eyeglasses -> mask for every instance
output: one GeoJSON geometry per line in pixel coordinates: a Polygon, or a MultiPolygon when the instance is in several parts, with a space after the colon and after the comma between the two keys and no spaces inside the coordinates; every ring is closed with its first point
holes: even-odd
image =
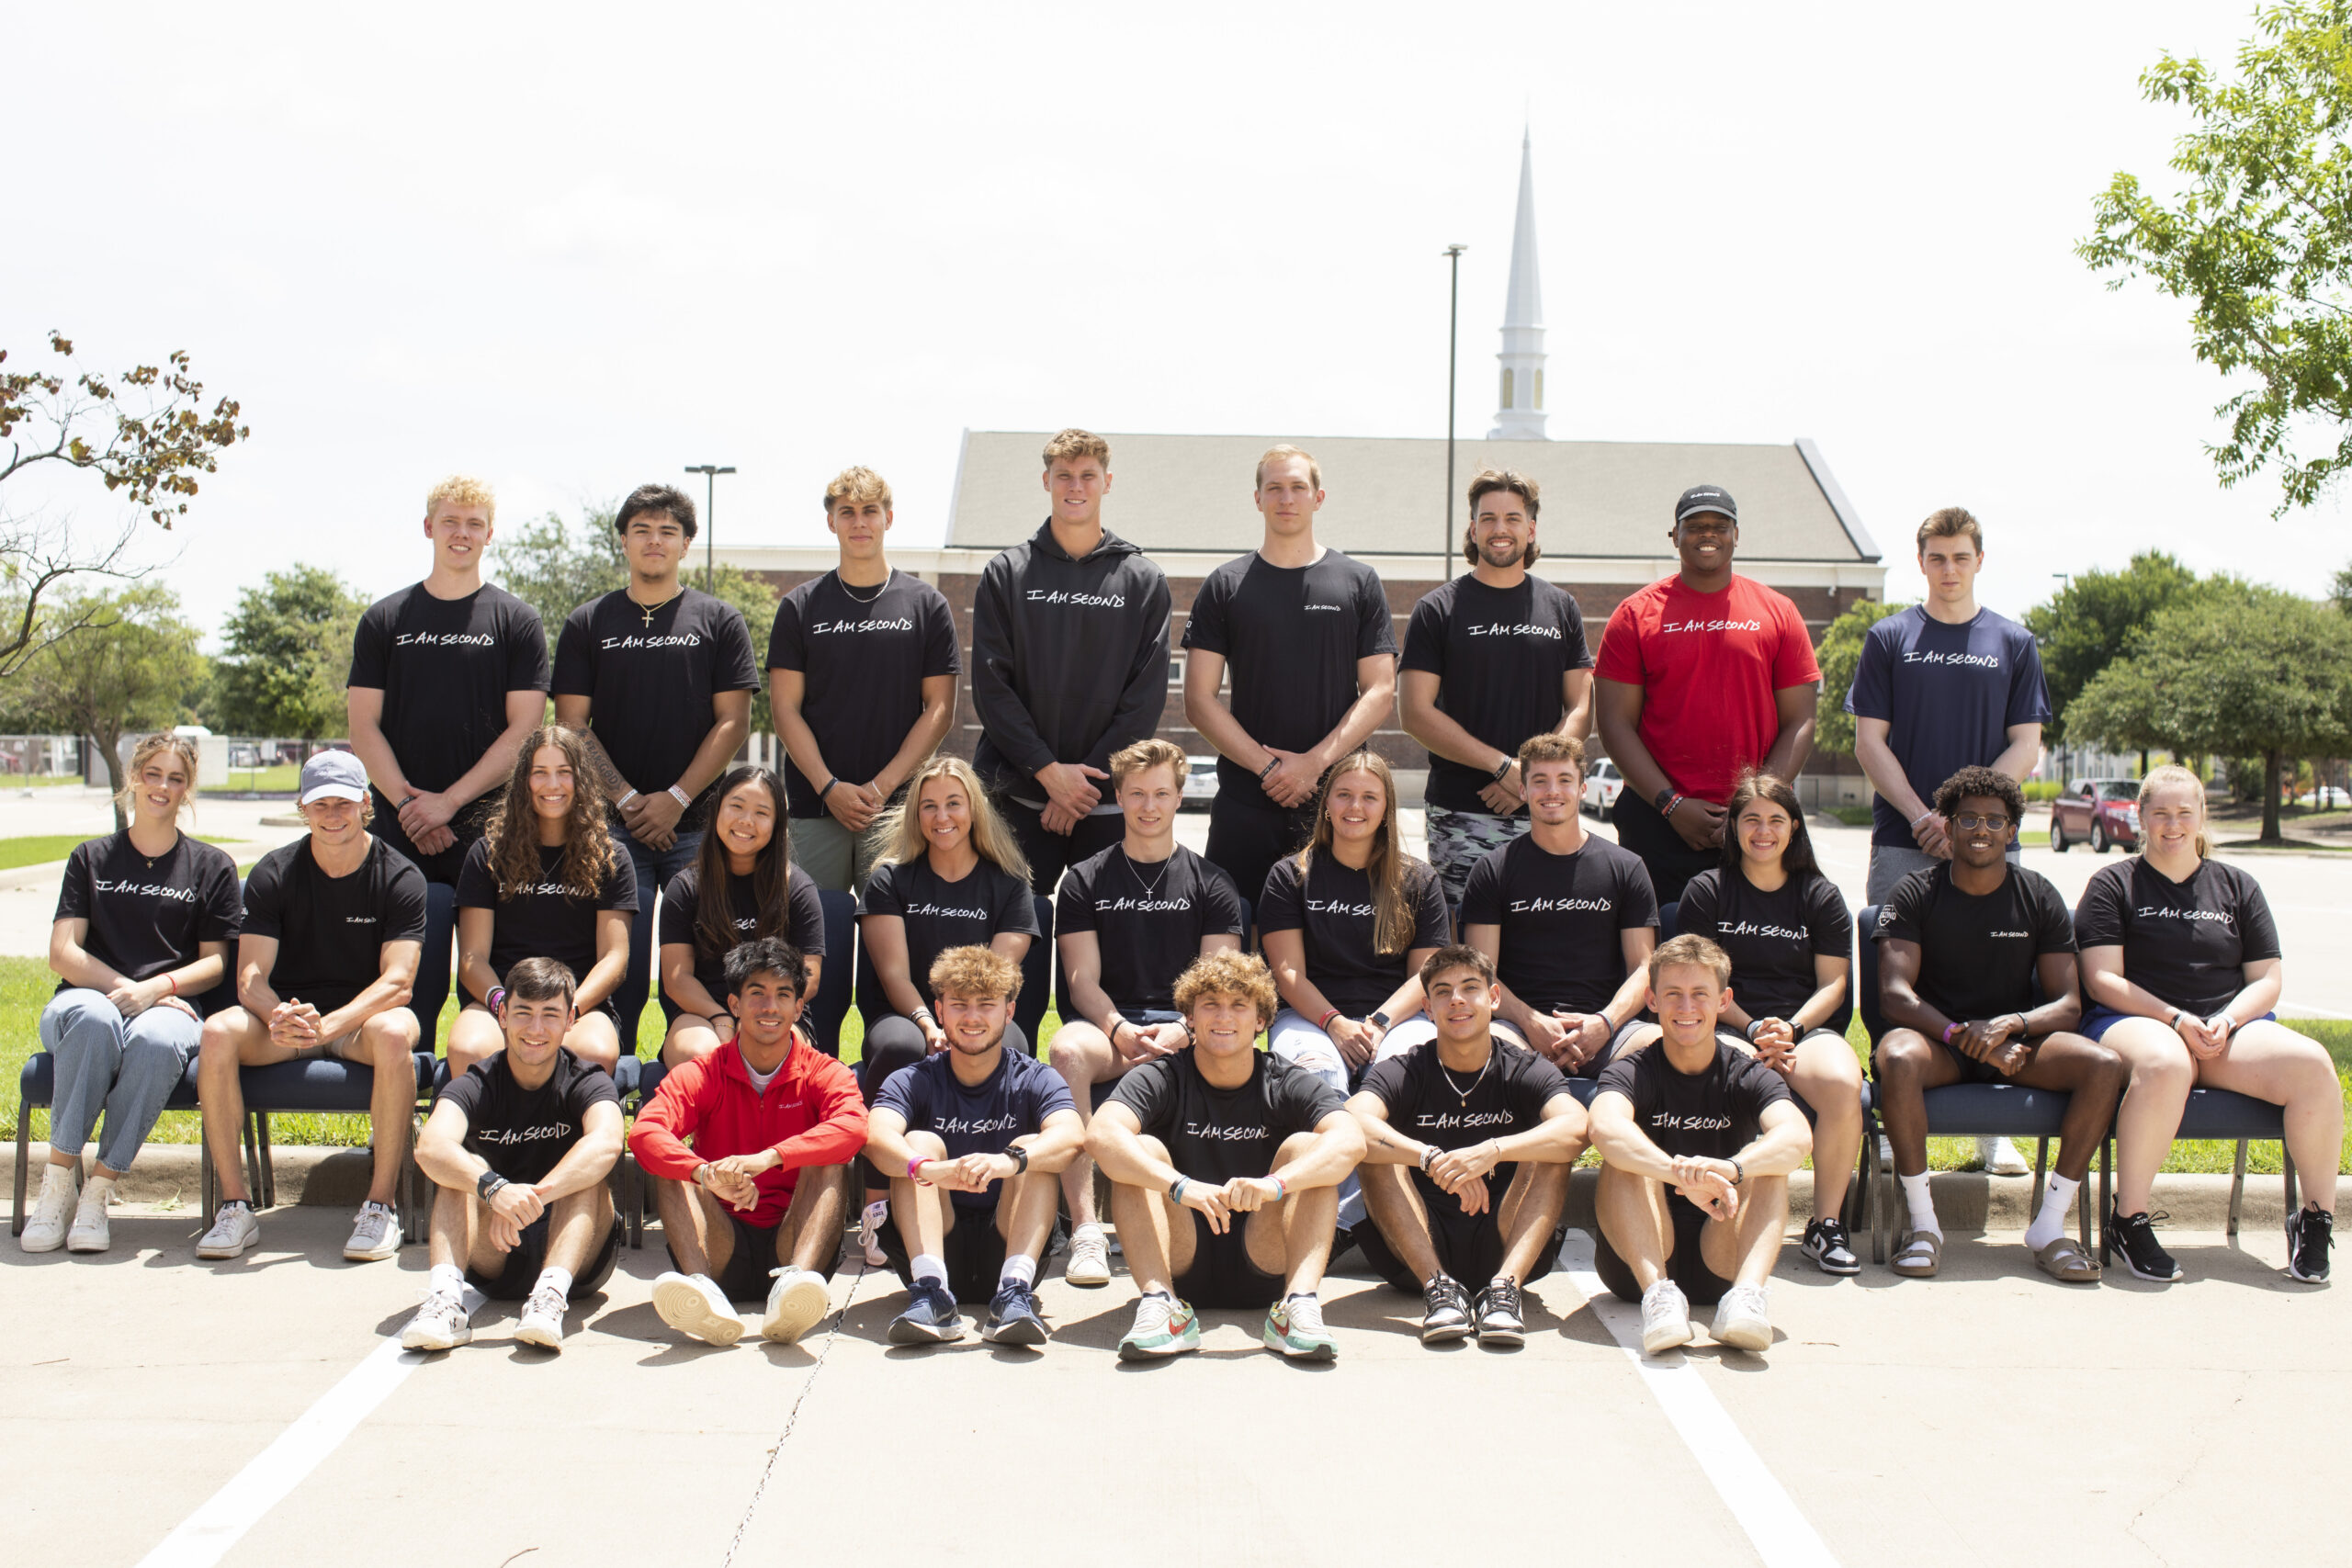
{"type": "Polygon", "coordinates": [[[1962,829],[1970,830],[1984,829],[1996,831],[2003,829],[2009,824],[2009,818],[2004,814],[1982,816],[1962,814],[1953,818],[1954,823],[1962,829]]]}

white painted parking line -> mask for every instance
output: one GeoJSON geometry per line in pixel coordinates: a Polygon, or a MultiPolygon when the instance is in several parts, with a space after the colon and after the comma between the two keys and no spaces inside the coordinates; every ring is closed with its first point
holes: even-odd
{"type": "Polygon", "coordinates": [[[402,1350],[396,1338],[385,1340],[141,1561],[140,1568],[207,1568],[220,1560],[247,1530],[313,1472],[426,1356],[402,1350]]]}
{"type": "Polygon", "coordinates": [[[1592,1241],[1586,1233],[1571,1228],[1558,1256],[1562,1270],[1638,1369],[1650,1392],[1768,1568],[1838,1568],[1837,1560],[1686,1358],[1655,1360],[1642,1355],[1639,1309],[1617,1300],[1594,1272],[1592,1241]]]}

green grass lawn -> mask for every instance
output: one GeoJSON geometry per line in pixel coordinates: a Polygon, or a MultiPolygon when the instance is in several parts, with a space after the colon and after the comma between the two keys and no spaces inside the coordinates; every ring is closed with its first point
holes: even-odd
{"type": "Polygon", "coordinates": [[[282,763],[256,770],[234,769],[230,771],[227,784],[221,788],[224,793],[293,792],[299,787],[300,767],[295,764],[282,763]]]}
{"type": "MultiPolygon", "coordinates": [[[[85,834],[63,834],[0,838],[0,871],[64,860],[75,847],[93,836],[85,834]]],[[[215,837],[201,837],[201,842],[225,843],[238,840],[215,837]]]]}
{"type": "MultiPolygon", "coordinates": [[[[40,960],[0,956],[0,1137],[13,1137],[17,1111],[17,1079],[23,1062],[39,1049],[38,1019],[54,987],[54,978],[40,960]]],[[[272,1118],[273,1142],[287,1145],[363,1145],[368,1141],[365,1117],[343,1115],[279,1115],[272,1118]]],[[[2165,1169],[2177,1172],[2227,1173],[2232,1168],[2235,1145],[2222,1142],[2177,1142],[2165,1169]]],[[[2321,1041],[2335,1060],[2352,1108],[2352,1021],[2294,1020],[2291,1026],[2321,1041]]],[[[1930,1168],[1952,1171],[1976,1168],[1974,1139],[1930,1139],[1930,1168]]],[[[196,1144],[202,1139],[198,1116],[193,1111],[170,1111],[163,1116],[153,1137],[160,1143],[196,1144]]],[[[845,1020],[840,1042],[842,1060],[854,1064],[862,1057],[862,1021],[854,1009],[845,1020]]],[[[658,1004],[649,1002],[639,1029],[644,1055],[655,1052],[665,1027],[658,1004]]],[[[2277,1175],[2280,1169],[2280,1145],[2255,1144],[2249,1150],[2249,1172],[2277,1175]]],[[[1049,1011],[1037,1032],[1040,1055],[1060,1024],[1057,1015],[1049,1011]]],[[[1859,1019],[1849,1028],[1849,1038],[1860,1056],[1868,1051],[1859,1019]]],[[[47,1135],[47,1112],[35,1111],[32,1134],[37,1140],[47,1135]]],[[[454,999],[445,1008],[440,1034],[445,1040],[458,1008],[454,999]]],[[[2338,1170],[2352,1174],[2352,1137],[2348,1137],[2338,1170]]]]}

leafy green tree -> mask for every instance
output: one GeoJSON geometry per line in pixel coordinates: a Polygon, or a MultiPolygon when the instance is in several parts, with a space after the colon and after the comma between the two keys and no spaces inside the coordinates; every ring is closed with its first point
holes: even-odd
{"type": "Polygon", "coordinates": [[[1815,654],[1822,671],[1823,693],[1816,718],[1814,744],[1816,750],[1851,756],[1855,745],[1854,722],[1843,706],[1854,679],[1869,627],[1906,606],[1863,599],[1849,606],[1826,627],[1815,654]]]}
{"type": "MultiPolygon", "coordinates": [[[[120,742],[124,735],[168,727],[180,719],[185,694],[202,675],[205,662],[198,650],[198,629],[180,616],[178,597],[164,584],[142,583],[116,592],[62,595],[60,611],[80,621],[81,631],[46,645],[24,666],[11,694],[23,711],[42,724],[94,740],[115,794],[122,790],[120,742]]],[[[128,824],[118,802],[115,819],[118,830],[128,824]]]]}
{"type": "Polygon", "coordinates": [[[2148,194],[2132,174],[2119,171],[2094,204],[2098,232],[2076,246],[2077,254],[2118,287],[2143,274],[2164,293],[2190,302],[2195,354],[2226,378],[2252,381],[2215,410],[2228,423],[2228,439],[2207,448],[2225,487],[2275,467],[2283,492],[2278,513],[2310,503],[2352,459],[2352,318],[2344,306],[2352,265],[2352,0],[2300,0],[2258,11],[2255,37],[2240,44],[2236,80],[2226,80],[2203,60],[2165,55],[2139,79],[2146,99],[2186,107],[2196,123],[2177,140],[2171,164],[2182,193],[2170,201],[2148,194]],[[2293,449],[2297,429],[2315,423],[2334,430],[2334,450],[2304,458],[2293,449]]]}
{"type": "Polygon", "coordinates": [[[2332,581],[2329,596],[2330,601],[2339,612],[2352,614],[2352,565],[2337,570],[2332,581]]]}
{"type": "Polygon", "coordinates": [[[2157,613],[2134,653],[2115,661],[2092,679],[2065,712],[2069,725],[2084,734],[2121,733],[2138,725],[2185,750],[2262,758],[2265,780],[2261,841],[2280,843],[2278,779],[2283,763],[2291,759],[2352,752],[2352,621],[2332,608],[2276,589],[2235,584],[2232,592],[2210,594],[2157,613]]]}
{"type": "Polygon", "coordinates": [[[2122,571],[2092,570],[2075,575],[2060,593],[2026,612],[2023,622],[2037,638],[2055,720],[2044,731],[2053,744],[2072,736],[2070,705],[2092,679],[2115,660],[2132,655],[2154,617],[2163,609],[2195,596],[2203,586],[2194,572],[2165,553],[2149,550],[2134,557],[2122,571]]]}
{"type": "Polygon", "coordinates": [[[218,727],[232,732],[313,739],[343,734],[346,722],[345,689],[356,625],[367,603],[331,570],[299,564],[284,571],[268,573],[260,588],[242,591],[238,606],[223,628],[223,653],[216,661],[211,710],[218,727]]]}

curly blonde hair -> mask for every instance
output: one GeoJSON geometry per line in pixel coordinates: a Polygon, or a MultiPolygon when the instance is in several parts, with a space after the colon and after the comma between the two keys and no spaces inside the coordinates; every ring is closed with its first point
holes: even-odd
{"type": "Polygon", "coordinates": [[[1255,1005],[1261,1029],[1271,1022],[1279,1008],[1279,997],[1269,968],[1259,956],[1237,951],[1220,951],[1198,957],[1177,980],[1172,992],[1176,1010],[1189,1017],[1198,1000],[1208,994],[1244,997],[1255,1005]]]}
{"type": "Polygon", "coordinates": [[[868,502],[877,502],[887,511],[892,508],[892,493],[888,485],[877,473],[862,466],[854,466],[842,471],[827,486],[824,494],[824,510],[828,516],[841,501],[847,499],[862,504],[868,502]]]}
{"type": "Polygon", "coordinates": [[[431,517],[445,502],[466,506],[479,505],[494,523],[496,494],[488,481],[468,475],[451,475],[440,480],[428,491],[426,516],[431,517]]]}
{"type": "Polygon", "coordinates": [[[1014,962],[987,946],[968,945],[943,950],[933,961],[927,976],[933,995],[1010,999],[1017,996],[1022,985],[1022,969],[1014,962]]]}

